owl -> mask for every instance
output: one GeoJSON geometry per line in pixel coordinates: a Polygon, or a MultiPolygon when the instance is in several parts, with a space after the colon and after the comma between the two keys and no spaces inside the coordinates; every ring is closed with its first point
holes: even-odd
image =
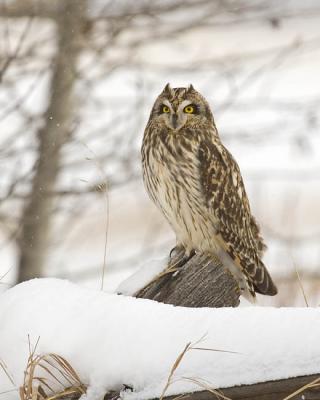
{"type": "Polygon", "coordinates": [[[209,254],[214,254],[235,277],[243,294],[253,300],[256,292],[271,296],[277,294],[277,290],[262,260],[262,256],[266,247],[261,236],[259,227],[251,212],[249,202],[238,164],[221,142],[209,104],[201,94],[191,85],[187,88],[171,88],[168,83],[154,103],[145,131],[141,151],[144,183],[150,197],[165,217],[175,232],[178,247],[182,247],[187,255],[194,251],[209,254]]]}

